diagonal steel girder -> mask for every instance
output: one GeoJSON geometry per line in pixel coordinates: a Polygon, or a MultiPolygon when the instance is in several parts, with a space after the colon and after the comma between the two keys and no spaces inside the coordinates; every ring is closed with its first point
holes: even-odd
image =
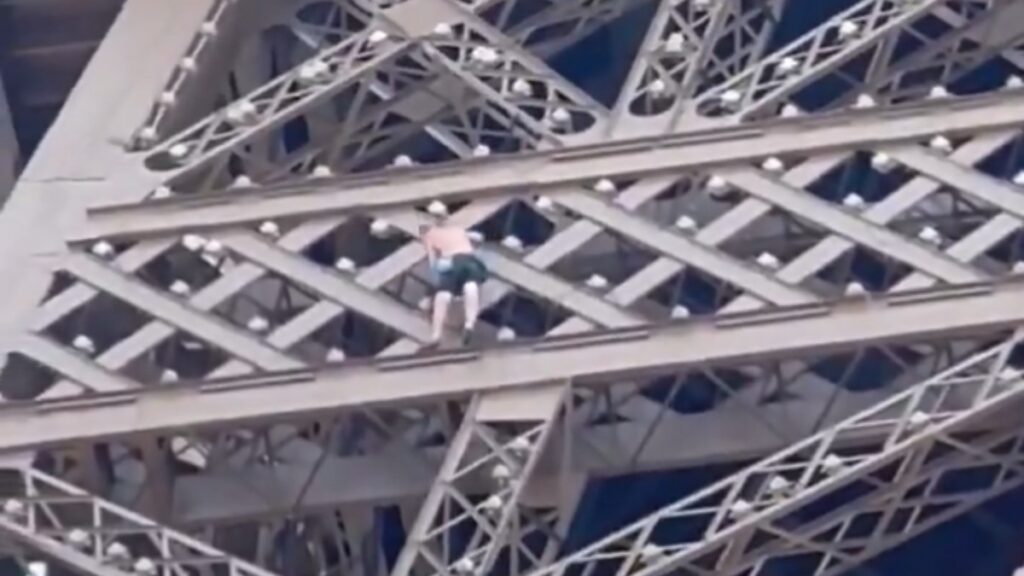
{"type": "MultiPolygon", "coordinates": [[[[226,371],[219,372],[224,375],[231,374],[236,374],[240,373],[238,369],[232,369],[231,370],[229,366],[226,371]]],[[[333,312],[333,314],[339,313],[341,309],[335,305],[332,310],[327,312],[333,312]]],[[[326,307],[332,307],[333,304],[327,303],[325,304],[317,306],[322,308],[326,307]]],[[[333,315],[321,315],[322,318],[328,318],[333,315]]],[[[116,364],[111,368],[116,368],[120,366],[120,364],[116,364]]],[[[132,356],[127,356],[128,359],[132,358],[132,356]]],[[[137,347],[133,349],[145,349],[143,348],[137,348],[137,347]]],[[[273,341],[272,337],[270,341],[273,341]]],[[[152,338],[150,341],[153,342],[152,338]]],[[[241,276],[246,276],[245,274],[241,276]]],[[[134,340],[137,341],[137,338],[134,340]]],[[[369,309],[372,310],[372,308],[369,309]]],[[[611,324],[614,325],[614,323],[611,324]]],[[[145,341],[145,339],[142,340],[145,341]]],[[[137,357],[137,352],[136,355],[137,357]]]]}
{"type": "MultiPolygon", "coordinates": [[[[865,210],[863,216],[867,221],[883,225],[895,219],[919,203],[938,192],[943,187],[938,180],[923,172],[888,196],[865,210]]],[[[855,245],[841,235],[830,235],[781,268],[777,277],[786,282],[799,283],[835,261],[855,245]]],[[[964,263],[970,262],[1003,238],[1017,226],[1012,216],[1002,215],[997,218],[998,222],[979,228],[949,248],[948,253],[952,258],[964,263]],[[1002,233],[994,233],[996,229],[1006,230],[1002,233]]],[[[1014,131],[991,133],[972,140],[953,152],[952,157],[967,165],[976,164],[1013,140],[1018,134],[1014,131]]],[[[917,270],[893,289],[897,291],[910,287],[922,288],[934,285],[938,280],[917,270]]],[[[748,296],[742,296],[727,305],[726,310],[735,311],[760,308],[764,306],[748,296]]],[[[754,198],[744,201],[754,203],[764,211],[770,206],[760,199],[754,198]]],[[[899,151],[887,150],[899,157],[899,151]]]]}
{"type": "Polygon", "coordinates": [[[181,574],[202,574],[211,571],[232,576],[274,576],[272,573],[113,503],[102,499],[37,469],[30,468],[6,469],[0,469],[0,475],[4,480],[2,495],[4,501],[3,512],[0,516],[0,532],[13,542],[89,576],[116,576],[142,573],[166,576],[181,574]]]}
{"type": "MultiPolygon", "coordinates": [[[[619,575],[654,575],[682,569],[695,574],[761,574],[779,557],[810,554],[809,574],[831,574],[860,562],[910,535],[888,536],[892,514],[903,506],[898,495],[909,492],[948,513],[958,503],[972,506],[1024,482],[1022,431],[1016,426],[979,440],[963,433],[971,423],[1019,405],[1024,396],[1024,377],[1007,363],[1020,338],[1015,337],[907,390],[903,393],[660,510],[532,574],[539,576],[564,574],[601,565],[619,575]],[[995,466],[998,474],[981,489],[981,495],[965,490],[943,495],[935,486],[950,470],[975,468],[980,465],[995,466]],[[801,508],[853,486],[863,490],[857,497],[848,497],[823,519],[801,517],[801,508]],[[865,512],[864,501],[885,507],[884,517],[869,530],[866,543],[862,534],[851,534],[846,542],[846,528],[865,512]],[[885,430],[885,440],[871,451],[842,449],[841,442],[867,430],[885,430]],[[698,529],[691,532],[657,530],[668,523],[688,523],[698,529]],[[952,447],[953,456],[942,455],[952,447]]],[[[908,525],[931,523],[923,515],[908,525]]]]}

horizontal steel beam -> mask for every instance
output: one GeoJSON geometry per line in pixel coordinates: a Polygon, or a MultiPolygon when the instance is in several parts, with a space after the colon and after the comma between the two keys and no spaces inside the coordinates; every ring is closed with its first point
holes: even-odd
{"type": "Polygon", "coordinates": [[[569,149],[463,161],[458,163],[396,170],[364,176],[325,180],[315,183],[221,193],[91,210],[85,223],[71,238],[76,240],[169,233],[272,219],[350,212],[371,212],[438,199],[466,199],[519,192],[528,193],[570,185],[589,185],[601,178],[678,173],[691,168],[752,161],[770,156],[820,154],[832,150],[915,142],[939,133],[950,135],[973,134],[1019,125],[1024,119],[1024,103],[1016,92],[924,103],[876,110],[858,110],[775,121],[726,130],[619,141],[569,149]]]}
{"type": "MultiPolygon", "coordinates": [[[[798,397],[755,407],[733,399],[712,411],[696,414],[667,414],[654,428],[649,421],[634,420],[579,430],[571,440],[569,471],[591,478],[738,461],[761,457],[882,401],[900,390],[894,388],[858,393],[841,391],[834,395],[815,393],[813,386],[786,391],[798,397]],[[703,441],[679,443],[680,438],[699,438],[703,441]]],[[[331,456],[320,462],[310,460],[246,466],[242,471],[223,468],[178,478],[174,484],[174,525],[203,525],[271,517],[280,514],[338,508],[347,504],[400,501],[425,495],[446,451],[443,446],[416,452],[395,452],[342,458],[331,456]]],[[[558,486],[561,451],[556,449],[541,463],[533,482],[539,486],[558,486]]],[[[492,488],[484,470],[478,477],[466,482],[463,489],[472,494],[483,494],[492,488]]]]}
{"type": "Polygon", "coordinates": [[[98,394],[82,398],[0,406],[0,450],[46,446],[142,433],[215,426],[232,426],[248,422],[285,421],[357,407],[393,405],[463,396],[482,391],[522,387],[569,379],[577,385],[601,385],[617,377],[636,377],[660,371],[748,363],[783,357],[807,356],[899,341],[985,334],[1024,323],[1024,309],[1018,305],[1024,295],[1024,284],[1014,282],[912,292],[876,300],[846,300],[833,306],[815,305],[673,323],[661,328],[633,328],[523,342],[482,352],[469,350],[377,360],[319,372],[298,371],[166,388],[98,394]]]}

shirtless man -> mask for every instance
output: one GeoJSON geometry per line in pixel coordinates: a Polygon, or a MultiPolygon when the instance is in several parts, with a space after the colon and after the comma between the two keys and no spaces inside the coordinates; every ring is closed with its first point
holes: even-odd
{"type": "Polygon", "coordinates": [[[454,295],[461,295],[464,301],[465,311],[465,319],[463,341],[467,341],[474,327],[479,313],[480,299],[480,285],[486,280],[488,273],[486,266],[474,253],[472,243],[465,229],[441,221],[435,225],[425,225],[420,227],[420,237],[426,251],[431,268],[437,275],[438,287],[433,303],[431,346],[437,346],[440,341],[449,306],[454,295]]]}

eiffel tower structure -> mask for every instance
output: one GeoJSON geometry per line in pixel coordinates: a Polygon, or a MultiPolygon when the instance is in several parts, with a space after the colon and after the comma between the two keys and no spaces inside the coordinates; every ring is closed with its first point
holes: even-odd
{"type": "Polygon", "coordinates": [[[657,576],[828,576],[862,570],[882,555],[896,556],[935,527],[952,525],[1024,485],[1024,330],[1024,0],[78,0],[1,0],[0,192],[10,192],[0,216],[0,395],[0,572],[38,576],[657,576]],[[416,230],[439,215],[468,228],[492,276],[483,287],[480,340],[462,347],[453,328],[440,350],[428,351],[431,277],[416,230]]]}

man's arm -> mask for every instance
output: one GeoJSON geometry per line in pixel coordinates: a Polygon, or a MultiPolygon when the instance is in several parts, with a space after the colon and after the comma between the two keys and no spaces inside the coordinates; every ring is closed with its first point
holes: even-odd
{"type": "Polygon", "coordinates": [[[436,264],[436,257],[437,255],[433,245],[431,232],[427,232],[421,236],[421,241],[427,254],[428,262],[431,268],[434,269],[436,264]]]}

